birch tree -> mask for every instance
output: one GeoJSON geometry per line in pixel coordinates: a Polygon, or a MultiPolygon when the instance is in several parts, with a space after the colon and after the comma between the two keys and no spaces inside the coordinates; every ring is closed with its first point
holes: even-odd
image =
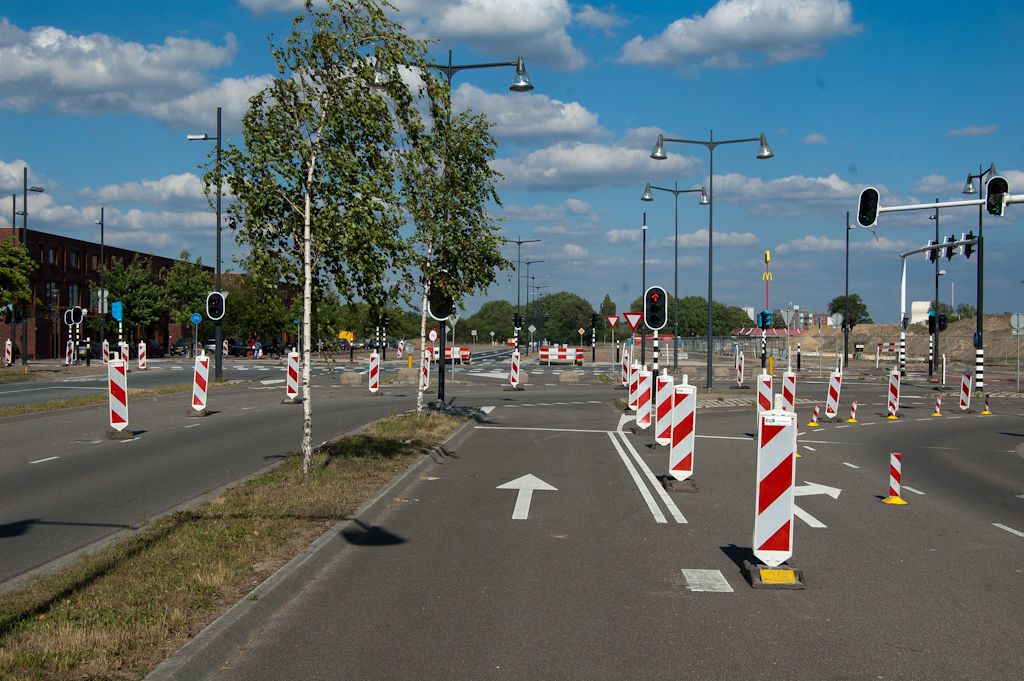
{"type": "MultiPolygon", "coordinates": [[[[407,244],[398,231],[403,224],[402,199],[396,179],[408,153],[415,150],[424,127],[416,104],[425,100],[433,112],[440,85],[426,69],[424,44],[406,36],[401,26],[386,16],[396,8],[376,0],[328,0],[325,10],[318,10],[307,0],[304,13],[294,19],[291,34],[279,45],[271,47],[278,73],[270,85],[250,99],[250,107],[243,119],[244,148],[229,146],[224,156],[225,178],[236,200],[228,207],[228,219],[241,243],[279,255],[303,290],[302,334],[304,347],[301,382],[303,405],[302,444],[303,471],[308,473],[312,462],[312,405],[309,387],[311,348],[311,305],[314,282],[331,280],[344,299],[358,296],[370,302],[385,299],[385,282],[408,264],[407,244]],[[401,68],[407,66],[424,73],[415,93],[401,79],[401,68]],[[384,78],[373,66],[380,64],[384,78]]],[[[205,177],[208,187],[217,181],[209,171],[205,177]]]]}

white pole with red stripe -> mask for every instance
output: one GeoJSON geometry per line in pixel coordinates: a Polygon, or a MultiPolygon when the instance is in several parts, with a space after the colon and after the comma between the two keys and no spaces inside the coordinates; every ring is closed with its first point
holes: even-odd
{"type": "Polygon", "coordinates": [[[205,412],[207,405],[208,379],[209,377],[209,357],[202,352],[195,357],[194,368],[194,374],[192,398],[192,409],[198,412],[205,412]]]}
{"type": "Polygon", "coordinates": [[[222,356],[227,358],[228,354],[228,342],[229,341],[225,340],[222,343],[222,356]]]}
{"type": "Polygon", "coordinates": [[[825,419],[835,419],[838,415],[838,409],[841,393],[842,376],[841,372],[835,371],[830,373],[828,393],[825,410],[825,419]]]}
{"type": "Polygon", "coordinates": [[[850,417],[847,421],[847,423],[857,423],[856,416],[857,411],[858,403],[857,401],[853,401],[851,407],[851,412],[850,417]]]}
{"type": "Polygon", "coordinates": [[[757,452],[757,486],[755,500],[756,515],[754,525],[753,552],[756,557],[769,567],[777,567],[793,555],[793,503],[795,479],[795,458],[797,443],[797,423],[795,414],[776,408],[758,415],[757,452]]]}
{"type": "Polygon", "coordinates": [[[670,376],[658,375],[657,382],[655,416],[655,440],[658,445],[670,445],[672,441],[672,416],[674,385],[674,379],[670,376]]]}
{"type": "Polygon", "coordinates": [[[651,425],[652,376],[652,372],[642,369],[638,371],[637,405],[636,410],[636,422],[639,427],[646,428],[651,425]]]}
{"type": "Polygon", "coordinates": [[[959,403],[961,411],[967,411],[970,406],[972,387],[972,379],[970,371],[968,371],[963,374],[961,386],[960,400],[959,403]]]}
{"type": "Polygon", "coordinates": [[[669,461],[669,473],[677,480],[683,481],[692,476],[695,434],[696,388],[688,384],[687,376],[683,375],[681,385],[675,386],[673,392],[672,421],[672,438],[669,461]]]}
{"type": "Polygon", "coordinates": [[[795,412],[796,374],[790,371],[783,372],[782,399],[782,408],[786,411],[795,412]]]}
{"type": "Polygon", "coordinates": [[[420,389],[423,391],[427,390],[429,385],[430,363],[433,352],[428,349],[423,351],[423,367],[421,375],[420,389]]]}
{"type": "Polygon", "coordinates": [[[124,430],[128,425],[128,410],[126,372],[126,360],[116,357],[108,360],[108,388],[109,420],[111,428],[119,432],[124,430]]]}
{"type": "Polygon", "coordinates": [[[372,393],[377,393],[379,389],[379,372],[380,358],[376,351],[370,353],[369,376],[368,380],[369,390],[372,393]]]}
{"type": "Polygon", "coordinates": [[[941,416],[941,403],[942,399],[941,394],[936,396],[935,410],[931,416],[941,416]]]}
{"type": "Polygon", "coordinates": [[[630,354],[626,349],[625,344],[623,347],[621,359],[621,384],[628,389],[629,385],[630,368],[630,354]]]}
{"type": "Polygon", "coordinates": [[[641,369],[639,364],[634,363],[630,365],[630,374],[628,388],[628,408],[635,412],[637,408],[639,381],[639,373],[641,369]]]}
{"type": "Polygon", "coordinates": [[[772,409],[773,396],[772,377],[767,371],[767,369],[763,369],[761,375],[757,376],[756,380],[757,386],[757,415],[759,416],[763,413],[772,409]]]}
{"type": "Polygon", "coordinates": [[[889,388],[887,405],[888,415],[887,419],[897,419],[897,413],[899,409],[900,389],[900,371],[897,367],[889,375],[889,388]]]}
{"type": "Polygon", "coordinates": [[[137,362],[139,370],[147,370],[147,363],[146,346],[145,342],[139,342],[138,347],[138,360],[137,362]]]}
{"type": "Polygon", "coordinates": [[[286,401],[295,401],[298,397],[299,371],[299,356],[298,352],[290,352],[288,356],[287,365],[286,388],[286,401]]]}
{"type": "Polygon", "coordinates": [[[517,350],[512,353],[511,363],[510,384],[513,390],[518,389],[520,381],[519,379],[520,365],[520,354],[517,350]]]}
{"type": "Polygon", "coordinates": [[[820,404],[816,404],[814,409],[812,417],[811,422],[807,424],[809,428],[810,427],[817,427],[820,425],[817,421],[819,415],[820,409],[820,404]]]}
{"type": "Polygon", "coordinates": [[[10,366],[12,363],[12,340],[5,340],[3,361],[5,366],[10,366]]]}
{"type": "Polygon", "coordinates": [[[889,495],[883,502],[888,504],[903,505],[908,503],[900,497],[901,487],[901,453],[891,453],[890,462],[889,495]]]}
{"type": "Polygon", "coordinates": [[[66,354],[65,365],[71,366],[72,362],[73,343],[71,339],[68,339],[66,346],[66,354]]]}
{"type": "Polygon", "coordinates": [[[109,341],[103,339],[102,344],[102,359],[104,364],[108,364],[110,356],[109,341]]]}

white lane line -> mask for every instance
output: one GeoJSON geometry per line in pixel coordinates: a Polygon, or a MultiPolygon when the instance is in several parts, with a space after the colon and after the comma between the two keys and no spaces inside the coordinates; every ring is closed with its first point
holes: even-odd
{"type": "Polygon", "coordinates": [[[700,435],[694,435],[698,438],[713,439],[737,440],[744,441],[749,441],[753,438],[748,437],[726,436],[700,435]]]}
{"type": "Polygon", "coordinates": [[[185,428],[189,428],[196,427],[202,424],[198,423],[194,423],[196,424],[192,424],[184,426],[185,428]]]}
{"type": "Polygon", "coordinates": [[[607,432],[615,448],[645,500],[657,523],[668,523],[667,519],[661,511],[653,497],[650,493],[633,464],[620,445],[614,433],[607,432]]]}
{"type": "Polygon", "coordinates": [[[813,528],[826,528],[827,526],[799,507],[794,504],[793,507],[793,514],[813,528]]]}
{"type": "Polygon", "coordinates": [[[843,464],[851,468],[857,469],[861,468],[860,467],[853,464],[847,462],[843,462],[843,464]]]}
{"type": "Polygon", "coordinates": [[[804,445],[804,447],[806,450],[814,452],[817,451],[815,448],[810,447],[806,445],[804,445]]]}
{"type": "Polygon", "coordinates": [[[1009,532],[1016,535],[1020,537],[1024,537],[1024,532],[1019,531],[998,523],[993,523],[994,526],[1009,532]]]}
{"type": "Polygon", "coordinates": [[[58,459],[60,457],[54,456],[42,459],[33,461],[30,461],[29,464],[37,464],[46,462],[58,459]]]}
{"type": "Polygon", "coordinates": [[[701,569],[682,569],[683,575],[687,583],[686,588],[691,591],[696,592],[709,592],[730,593],[734,591],[724,576],[719,570],[701,569]]]}
{"type": "Polygon", "coordinates": [[[633,447],[624,433],[619,431],[619,435],[624,443],[631,453],[636,461],[638,466],[643,470],[651,485],[651,487],[657,491],[663,502],[676,521],[676,522],[684,525],[687,521],[666,491],[663,485],[660,483],[647,464],[633,447]]]}
{"type": "Polygon", "coordinates": [[[850,427],[847,425],[838,425],[834,427],[837,429],[846,428],[850,427]]]}
{"type": "Polygon", "coordinates": [[[286,379],[264,379],[259,381],[263,385],[268,385],[284,383],[286,382],[286,379]]]}
{"type": "Polygon", "coordinates": [[[869,426],[876,425],[874,422],[863,422],[859,425],[865,426],[869,426]]]}
{"type": "Polygon", "coordinates": [[[524,427],[492,426],[477,425],[475,429],[502,430],[529,431],[558,432],[598,433],[612,433],[615,431],[601,430],[573,429],[561,428],[524,427]]]}
{"type": "Polygon", "coordinates": [[[901,485],[901,489],[920,495],[925,495],[925,493],[914,488],[905,485],[901,485]]]}

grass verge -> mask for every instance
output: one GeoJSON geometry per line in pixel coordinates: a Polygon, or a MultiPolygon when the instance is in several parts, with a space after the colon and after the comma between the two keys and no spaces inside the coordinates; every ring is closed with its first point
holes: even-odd
{"type": "MultiPolygon", "coordinates": [[[[64,400],[56,400],[34,404],[0,408],[0,418],[11,416],[28,414],[67,408],[85,406],[104,403],[108,401],[108,396],[105,392],[100,394],[86,395],[64,400]]],[[[176,384],[157,388],[141,389],[128,389],[129,400],[185,392],[192,390],[192,384],[176,384]]]]}
{"type": "Polygon", "coordinates": [[[49,576],[0,597],[0,679],[140,679],[329,528],[347,516],[391,478],[409,466],[425,449],[445,439],[464,419],[436,413],[417,419],[414,415],[393,415],[373,424],[356,435],[335,441],[315,451],[312,473],[303,477],[300,456],[291,456],[279,466],[230,490],[205,504],[157,520],[141,532],[49,576]]]}

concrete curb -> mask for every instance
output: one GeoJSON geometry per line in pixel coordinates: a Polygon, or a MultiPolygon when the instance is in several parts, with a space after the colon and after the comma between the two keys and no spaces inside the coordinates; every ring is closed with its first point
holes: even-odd
{"type": "Polygon", "coordinates": [[[298,595],[338,556],[357,541],[360,536],[369,530],[372,522],[392,505],[393,499],[409,487],[429,468],[443,462],[481,419],[477,416],[460,427],[443,443],[436,445],[357,508],[349,519],[338,523],[251,592],[145,677],[145,681],[201,681],[210,678],[236,655],[249,640],[298,595]]]}

